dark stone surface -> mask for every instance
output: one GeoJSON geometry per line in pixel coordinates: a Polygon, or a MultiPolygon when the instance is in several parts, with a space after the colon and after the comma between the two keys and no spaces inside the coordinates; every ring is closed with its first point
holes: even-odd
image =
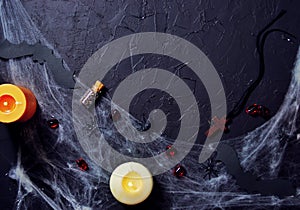
{"type": "MultiPolygon", "coordinates": [[[[128,34],[147,31],[154,31],[170,33],[185,38],[193,43],[206,53],[216,68],[223,82],[227,97],[229,112],[248,86],[258,75],[259,60],[255,45],[257,33],[267,24],[284,8],[288,13],[273,26],[285,30],[300,38],[300,16],[298,12],[300,2],[296,0],[285,1],[273,0],[246,1],[230,0],[220,1],[172,0],[156,1],[138,1],[128,0],[124,1],[110,0],[93,1],[89,0],[84,1],[78,0],[63,1],[59,0],[22,0],[24,6],[37,26],[48,40],[61,55],[70,68],[78,73],[86,61],[95,51],[110,41],[128,34]]],[[[266,71],[263,80],[251,96],[247,104],[259,103],[271,109],[271,115],[275,114],[282,102],[290,81],[292,69],[299,42],[291,37],[287,37],[280,33],[273,33],[268,39],[265,47],[266,71]]],[[[265,122],[262,118],[252,118],[243,113],[232,122],[230,133],[225,135],[225,139],[241,135],[254,129],[265,122]]],[[[5,206],[9,209],[13,204],[11,195],[4,197],[5,192],[1,191],[0,197],[8,204],[1,202],[1,206],[5,206]]],[[[4,179],[11,163],[0,163],[3,169],[0,179],[4,179]]],[[[145,106],[134,106],[137,117],[143,110],[145,106]]],[[[199,86],[195,86],[195,93],[200,97],[204,94],[200,90],[199,86]]],[[[201,131],[202,136],[208,125],[202,122],[204,127],[201,131]]]]}
{"type": "MultiPolygon", "coordinates": [[[[117,1],[50,1],[22,0],[23,4],[34,21],[47,39],[62,56],[71,69],[78,72],[90,56],[98,49],[109,41],[125,35],[137,32],[152,31],[171,33],[182,37],[190,41],[206,53],[216,68],[223,82],[227,96],[228,110],[232,108],[252,81],[256,79],[258,73],[259,61],[255,43],[258,32],[267,24],[283,9],[287,10],[287,14],[272,27],[286,30],[296,36],[300,36],[300,29],[295,26],[300,24],[300,17],[297,13],[297,9],[300,5],[299,1],[211,1],[117,1]]],[[[275,114],[281,104],[289,83],[294,60],[298,47],[297,41],[278,32],[270,35],[265,45],[266,72],[262,82],[249,99],[247,106],[256,103],[263,104],[271,110],[271,115],[275,114]]],[[[262,124],[265,120],[248,117],[244,111],[239,117],[235,119],[231,127],[231,131],[225,138],[235,137],[252,130],[262,124]]]]}

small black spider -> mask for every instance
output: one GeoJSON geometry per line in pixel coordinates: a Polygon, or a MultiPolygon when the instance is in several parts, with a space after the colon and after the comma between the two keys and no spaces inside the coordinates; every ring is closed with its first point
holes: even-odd
{"type": "Polygon", "coordinates": [[[221,163],[220,161],[216,161],[215,158],[216,155],[215,154],[207,160],[206,163],[201,164],[201,169],[204,170],[205,175],[204,173],[203,179],[205,179],[207,176],[209,180],[213,177],[218,177],[219,170],[217,168],[221,163]]]}

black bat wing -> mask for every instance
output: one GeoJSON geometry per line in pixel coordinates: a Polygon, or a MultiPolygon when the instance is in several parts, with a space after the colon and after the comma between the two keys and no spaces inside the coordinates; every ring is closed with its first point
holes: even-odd
{"type": "Polygon", "coordinates": [[[73,72],[68,71],[64,68],[62,59],[55,56],[52,50],[45,46],[40,43],[38,43],[31,45],[25,42],[18,44],[11,44],[8,40],[4,40],[0,45],[0,58],[6,60],[19,58],[27,56],[32,56],[33,61],[41,64],[45,63],[52,72],[55,80],[58,84],[66,88],[73,88],[75,84],[73,77],[73,72]]]}
{"type": "Polygon", "coordinates": [[[18,58],[26,56],[32,56],[34,52],[34,47],[33,45],[29,45],[25,42],[19,43],[21,44],[16,44],[16,45],[11,43],[7,40],[4,40],[0,45],[0,58],[6,60],[14,58],[18,58]]]}
{"type": "Polygon", "coordinates": [[[241,167],[236,151],[230,146],[222,143],[218,145],[217,151],[217,155],[216,160],[222,161],[225,165],[228,173],[235,177],[237,183],[240,187],[244,189],[250,193],[255,193],[257,192],[263,195],[275,195],[279,197],[290,196],[296,194],[296,189],[293,185],[289,180],[279,179],[281,178],[270,180],[260,180],[254,175],[248,172],[244,172],[241,167]]]}

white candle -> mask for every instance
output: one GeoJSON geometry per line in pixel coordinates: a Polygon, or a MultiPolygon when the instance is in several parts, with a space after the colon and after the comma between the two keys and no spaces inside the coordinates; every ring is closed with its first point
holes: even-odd
{"type": "Polygon", "coordinates": [[[122,164],[115,169],[112,174],[110,178],[110,189],[114,197],[120,202],[129,205],[134,205],[143,202],[150,194],[152,190],[153,186],[153,181],[152,176],[148,169],[140,163],[132,162],[128,162],[123,164],[122,164]]]}

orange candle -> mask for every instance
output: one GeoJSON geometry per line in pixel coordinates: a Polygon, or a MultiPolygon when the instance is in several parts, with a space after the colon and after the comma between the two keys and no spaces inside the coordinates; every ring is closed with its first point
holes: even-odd
{"type": "Polygon", "coordinates": [[[0,122],[6,123],[19,122],[24,122],[28,120],[33,116],[36,111],[37,105],[36,99],[33,93],[28,89],[23,87],[10,84],[2,84],[4,85],[0,85],[0,122]]]}

